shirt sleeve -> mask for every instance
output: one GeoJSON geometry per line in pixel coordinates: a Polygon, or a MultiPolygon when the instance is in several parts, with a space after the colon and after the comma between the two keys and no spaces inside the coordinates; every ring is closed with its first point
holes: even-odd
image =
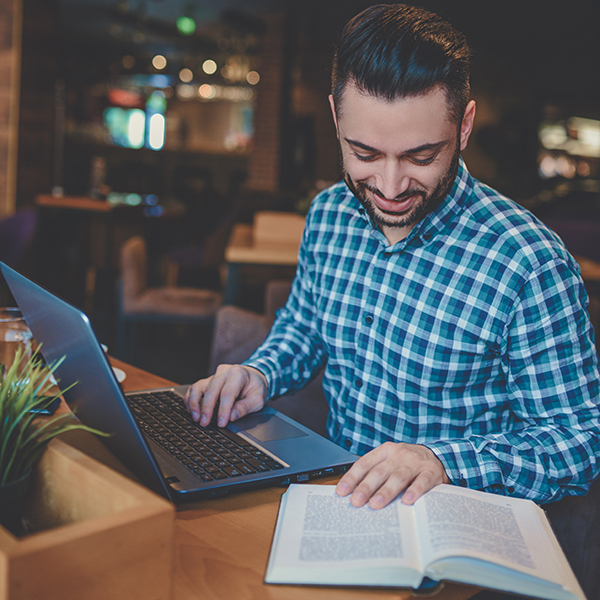
{"type": "Polygon", "coordinates": [[[449,479],[455,484],[491,492],[528,498],[541,503],[555,501],[566,495],[584,494],[599,473],[600,427],[598,358],[592,329],[587,312],[588,298],[576,266],[558,259],[542,265],[532,273],[522,288],[514,313],[507,326],[504,353],[502,358],[509,400],[509,409],[515,417],[516,426],[507,431],[460,440],[444,440],[426,444],[444,464],[449,479]]]}
{"type": "Polygon", "coordinates": [[[268,399],[299,390],[318,374],[327,360],[326,350],[317,331],[316,303],[313,294],[313,281],[311,275],[309,241],[309,214],[299,251],[297,271],[287,303],[278,313],[270,332],[265,341],[244,364],[260,370],[266,377],[268,384],[268,399]]]}

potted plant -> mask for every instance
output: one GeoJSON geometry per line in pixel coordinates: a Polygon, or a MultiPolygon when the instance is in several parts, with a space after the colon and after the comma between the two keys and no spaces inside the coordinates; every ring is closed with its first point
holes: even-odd
{"type": "Polygon", "coordinates": [[[43,418],[39,417],[38,411],[57,398],[64,392],[57,389],[55,381],[52,375],[61,362],[46,366],[37,350],[30,356],[20,347],[16,353],[13,363],[7,368],[0,364],[0,523],[17,536],[20,532],[20,527],[23,502],[28,489],[33,469],[51,440],[59,434],[75,429],[82,429],[101,435],[107,435],[79,423],[71,422],[73,413],[65,413],[43,418]]]}

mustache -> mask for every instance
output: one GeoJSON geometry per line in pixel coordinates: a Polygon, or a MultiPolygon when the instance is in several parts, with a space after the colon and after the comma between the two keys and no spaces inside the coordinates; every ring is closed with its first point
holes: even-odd
{"type": "Polygon", "coordinates": [[[424,194],[423,190],[415,188],[411,188],[391,199],[389,199],[376,187],[370,184],[361,182],[356,182],[356,187],[359,189],[367,190],[372,193],[377,195],[382,198],[388,201],[393,201],[400,202],[411,197],[415,195],[422,195],[424,194]]]}

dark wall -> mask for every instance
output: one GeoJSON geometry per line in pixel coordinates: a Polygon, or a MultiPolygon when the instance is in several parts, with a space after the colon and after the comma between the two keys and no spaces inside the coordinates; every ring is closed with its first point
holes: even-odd
{"type": "Polygon", "coordinates": [[[50,192],[53,184],[53,176],[55,153],[55,115],[54,106],[58,53],[59,25],[59,0],[22,0],[23,13],[19,137],[17,183],[17,204],[18,208],[32,205],[37,194],[50,192]]]}

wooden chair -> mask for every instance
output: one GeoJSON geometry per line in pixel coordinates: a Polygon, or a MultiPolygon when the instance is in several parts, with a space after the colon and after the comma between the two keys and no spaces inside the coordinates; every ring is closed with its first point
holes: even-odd
{"type": "Polygon", "coordinates": [[[145,240],[140,236],[133,236],[122,245],[120,253],[120,274],[118,306],[118,349],[120,357],[131,362],[137,360],[137,324],[142,323],[165,323],[182,324],[211,322],[222,303],[222,295],[218,291],[203,289],[166,286],[149,288],[147,283],[148,279],[147,252],[145,240]]]}

